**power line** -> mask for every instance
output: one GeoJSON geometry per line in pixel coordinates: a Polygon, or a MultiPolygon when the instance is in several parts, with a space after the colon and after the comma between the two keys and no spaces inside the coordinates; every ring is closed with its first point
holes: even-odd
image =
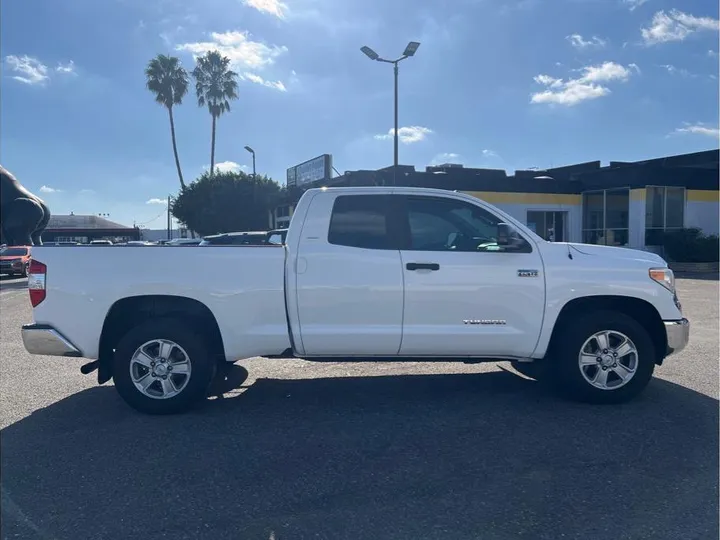
{"type": "Polygon", "coordinates": [[[164,210],[154,218],[151,219],[145,222],[137,223],[136,222],[136,226],[140,226],[145,225],[154,221],[158,219],[162,216],[168,211],[166,210],[164,210]]]}

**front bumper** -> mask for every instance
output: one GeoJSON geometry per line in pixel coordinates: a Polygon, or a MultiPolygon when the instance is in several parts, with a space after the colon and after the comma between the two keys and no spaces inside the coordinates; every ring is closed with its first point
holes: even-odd
{"type": "Polygon", "coordinates": [[[681,320],[675,321],[664,321],[667,339],[667,355],[673,354],[678,352],[685,348],[689,341],[690,325],[689,320],[685,318],[681,320]]]}
{"type": "Polygon", "coordinates": [[[0,263],[0,273],[6,274],[19,273],[23,273],[23,263],[0,263]]]}
{"type": "Polygon", "coordinates": [[[24,346],[28,353],[38,355],[76,357],[82,357],[81,351],[59,332],[51,326],[39,324],[29,324],[22,327],[21,333],[24,346]]]}

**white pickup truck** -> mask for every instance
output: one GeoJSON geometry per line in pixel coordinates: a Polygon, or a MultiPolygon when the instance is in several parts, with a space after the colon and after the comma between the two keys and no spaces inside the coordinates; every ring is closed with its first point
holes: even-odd
{"type": "Polygon", "coordinates": [[[82,357],[93,360],[81,368],[86,374],[98,368],[98,383],[111,380],[126,403],[143,412],[157,414],[183,412],[204,399],[220,364],[257,356],[317,359],[463,361],[504,360],[530,362],[562,392],[580,401],[622,403],[640,393],[665,357],[684,348],[689,338],[689,322],[683,317],[671,273],[663,259],[651,253],[616,247],[546,242],[509,215],[469,195],[449,191],[414,188],[368,187],[310,189],[303,195],[292,218],[285,245],[224,246],[190,249],[171,247],[112,247],[34,248],[28,283],[34,322],[21,328],[25,347],[32,354],[82,357]]]}

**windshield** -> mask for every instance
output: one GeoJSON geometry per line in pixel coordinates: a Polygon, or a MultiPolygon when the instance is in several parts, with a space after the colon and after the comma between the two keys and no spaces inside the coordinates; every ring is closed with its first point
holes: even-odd
{"type": "Polygon", "coordinates": [[[0,256],[15,256],[20,257],[25,256],[29,253],[27,248],[5,248],[0,251],[0,256]]]}

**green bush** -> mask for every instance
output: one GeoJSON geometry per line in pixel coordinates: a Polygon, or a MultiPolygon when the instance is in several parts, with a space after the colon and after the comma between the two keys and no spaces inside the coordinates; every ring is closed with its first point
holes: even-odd
{"type": "Polygon", "coordinates": [[[665,232],[663,239],[663,245],[665,253],[667,259],[674,262],[718,262],[720,251],[720,244],[718,236],[714,235],[706,236],[698,228],[689,228],[675,231],[665,232]]]}

